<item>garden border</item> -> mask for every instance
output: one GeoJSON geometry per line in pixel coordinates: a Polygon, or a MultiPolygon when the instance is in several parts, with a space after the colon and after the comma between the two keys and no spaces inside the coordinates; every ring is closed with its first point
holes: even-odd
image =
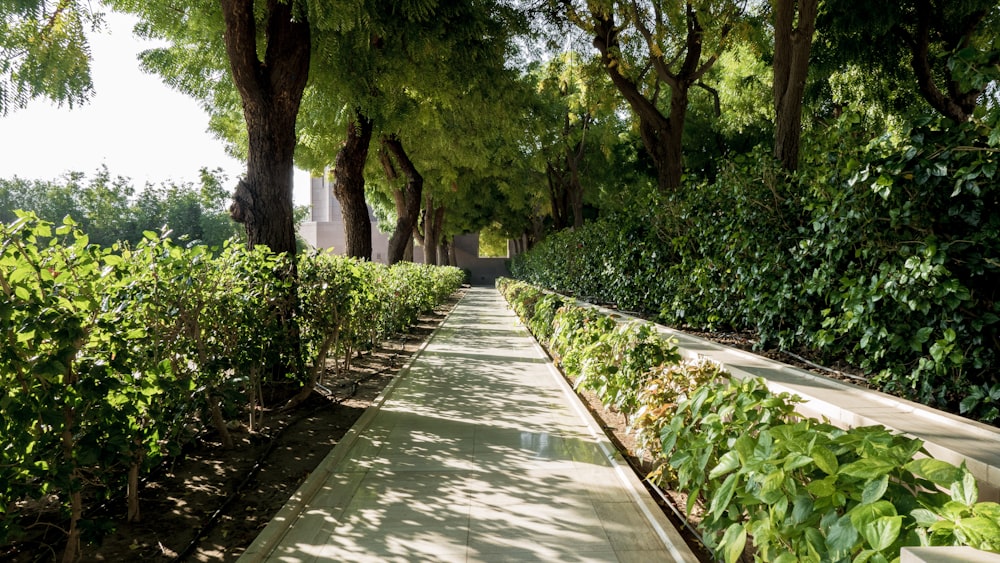
{"type": "MultiPolygon", "coordinates": [[[[766,381],[769,389],[776,393],[786,392],[800,396],[803,400],[795,409],[805,416],[828,420],[832,424],[844,428],[873,425],[881,425],[891,430],[922,440],[927,451],[935,458],[957,465],[964,463],[979,483],[980,501],[1000,502],[1000,429],[907,400],[814,373],[742,350],[723,345],[658,324],[654,323],[658,333],[675,340],[679,351],[687,360],[704,356],[719,363],[736,378],[760,377],[766,381]]],[[[580,306],[595,309],[605,314],[628,321],[651,322],[620,311],[572,298],[580,306]]]]}

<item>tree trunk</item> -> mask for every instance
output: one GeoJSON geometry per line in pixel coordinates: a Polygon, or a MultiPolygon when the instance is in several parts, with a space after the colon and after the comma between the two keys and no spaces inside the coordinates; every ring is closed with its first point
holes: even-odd
{"type": "MultiPolygon", "coordinates": [[[[267,0],[265,10],[256,9],[257,2],[241,0],[219,0],[225,27],[223,36],[233,81],[240,95],[248,134],[247,176],[239,181],[230,210],[231,217],[245,226],[249,246],[264,245],[277,253],[287,253],[293,257],[288,275],[293,281],[297,276],[295,261],[296,243],[293,207],[293,154],[297,141],[295,127],[298,111],[308,76],[311,44],[310,27],[303,12],[295,9],[291,1],[267,0]],[[258,50],[258,37],[267,43],[258,50]],[[258,26],[258,15],[262,16],[262,30],[258,26]]],[[[295,317],[297,292],[294,283],[290,285],[284,307],[280,312],[283,336],[270,346],[268,369],[276,376],[299,372],[301,359],[299,331],[295,317]]]]}
{"type": "Polygon", "coordinates": [[[403,261],[410,262],[414,262],[414,239],[412,235],[411,235],[406,242],[406,244],[403,256],[403,261]]]}
{"type": "MultiPolygon", "coordinates": [[[[75,451],[76,447],[75,432],[77,425],[76,409],[66,404],[63,408],[63,428],[61,434],[61,441],[63,457],[71,464],[70,478],[71,484],[69,497],[70,501],[70,519],[69,526],[66,532],[67,539],[62,558],[62,563],[75,563],[81,557],[81,531],[78,526],[83,514],[82,487],[82,477],[76,461],[75,451]]],[[[69,370],[66,376],[68,386],[76,385],[77,377],[74,371],[69,370]]]]}
{"type": "Polygon", "coordinates": [[[562,175],[551,163],[547,163],[546,168],[547,186],[548,184],[551,209],[551,215],[553,222],[553,229],[556,231],[563,230],[567,225],[566,212],[565,183],[562,175]]]}
{"type": "Polygon", "coordinates": [[[250,246],[265,245],[275,252],[296,253],[292,196],[293,154],[296,143],[295,122],[308,74],[310,55],[310,29],[302,14],[293,12],[293,3],[268,0],[263,33],[266,43],[262,61],[258,55],[258,28],[255,17],[254,3],[237,0],[220,0],[225,26],[224,39],[233,79],[241,98],[249,137],[247,177],[239,182],[230,211],[233,219],[244,224],[250,246]]]}
{"type": "Polygon", "coordinates": [[[569,208],[572,212],[574,230],[582,228],[583,224],[583,186],[580,179],[579,166],[583,153],[583,142],[582,140],[573,148],[567,147],[566,160],[568,172],[567,185],[566,183],[567,203],[569,208]]]}
{"type": "Polygon", "coordinates": [[[406,179],[405,187],[401,190],[396,198],[397,210],[397,220],[395,229],[388,242],[388,264],[394,264],[404,259],[407,245],[412,242],[412,236],[420,211],[423,182],[423,178],[412,163],[404,149],[400,140],[393,135],[382,139],[382,146],[385,153],[382,159],[383,166],[390,181],[398,177],[394,167],[399,167],[406,179]]]}
{"type": "Polygon", "coordinates": [[[346,142],[336,156],[334,171],[334,194],[341,206],[346,238],[346,255],[370,261],[372,254],[371,223],[365,196],[364,167],[367,159],[373,127],[372,121],[357,111],[356,119],[349,124],[347,130],[346,142]]]}
{"type": "MultiPolygon", "coordinates": [[[[663,193],[669,193],[680,187],[683,173],[683,155],[682,144],[684,123],[688,102],[688,92],[691,86],[715,64],[716,56],[701,62],[703,29],[691,4],[686,3],[687,18],[686,51],[679,69],[675,72],[668,68],[662,56],[652,57],[658,79],[668,84],[671,92],[669,116],[664,116],[653,99],[647,98],[636,83],[621,73],[618,54],[621,50],[618,38],[619,29],[611,12],[592,11],[591,16],[594,23],[594,34],[593,43],[600,53],[603,67],[615,86],[627,101],[638,119],[641,139],[657,170],[658,189],[663,193]]],[[[639,30],[645,37],[650,51],[659,50],[661,46],[654,44],[655,37],[644,28],[639,30]]],[[[723,29],[723,36],[728,33],[728,29],[723,29]]]]}
{"type": "Polygon", "coordinates": [[[139,522],[141,519],[140,507],[138,494],[139,488],[139,478],[140,460],[136,460],[130,466],[127,479],[127,522],[139,522]]]}
{"type": "Polygon", "coordinates": [[[775,110],[775,137],[774,154],[786,170],[793,171],[797,169],[799,156],[802,104],[819,0],[775,0],[774,7],[775,45],[773,89],[775,110]],[[798,16],[796,20],[796,5],[798,16]]]}
{"type": "MultiPolygon", "coordinates": [[[[943,92],[936,82],[934,73],[931,67],[930,44],[931,40],[933,11],[928,2],[919,2],[916,12],[917,20],[915,32],[908,42],[911,52],[911,64],[917,80],[919,93],[933,108],[946,117],[958,123],[965,122],[972,116],[983,90],[974,88],[964,92],[949,70],[944,78],[947,93],[943,92]]],[[[977,25],[986,12],[966,25],[966,33],[961,37],[950,37],[949,47],[967,46],[977,25]]]]}
{"type": "Polygon", "coordinates": [[[425,211],[424,234],[422,243],[424,250],[424,260],[425,264],[434,265],[439,265],[438,254],[438,250],[445,213],[444,206],[434,207],[434,202],[432,196],[428,195],[426,198],[425,211]]]}

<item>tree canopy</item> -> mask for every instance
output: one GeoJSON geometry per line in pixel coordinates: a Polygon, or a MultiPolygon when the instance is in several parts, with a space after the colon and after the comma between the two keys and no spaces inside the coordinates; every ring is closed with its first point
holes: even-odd
{"type": "Polygon", "coordinates": [[[25,106],[29,101],[41,97],[71,106],[85,102],[93,92],[90,74],[90,53],[84,30],[100,26],[102,16],[94,11],[91,3],[66,0],[55,2],[44,0],[12,0],[0,4],[0,115],[25,106]]]}

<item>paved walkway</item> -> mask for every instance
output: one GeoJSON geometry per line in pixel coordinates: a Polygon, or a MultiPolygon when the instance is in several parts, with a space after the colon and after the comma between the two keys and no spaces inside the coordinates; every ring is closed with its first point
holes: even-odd
{"type": "Polygon", "coordinates": [[[616,459],[612,445],[493,288],[472,288],[425,347],[333,451],[249,548],[240,561],[463,562],[522,561],[622,562],[697,561],[624,462],[616,459]]]}

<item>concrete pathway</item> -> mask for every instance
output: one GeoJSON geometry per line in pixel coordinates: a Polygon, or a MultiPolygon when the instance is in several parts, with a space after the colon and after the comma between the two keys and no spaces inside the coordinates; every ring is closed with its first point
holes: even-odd
{"type": "Polygon", "coordinates": [[[472,288],[425,347],[361,419],[248,549],[240,561],[441,562],[543,561],[548,562],[621,562],[698,561],[554,368],[493,288],[472,288]]]}

